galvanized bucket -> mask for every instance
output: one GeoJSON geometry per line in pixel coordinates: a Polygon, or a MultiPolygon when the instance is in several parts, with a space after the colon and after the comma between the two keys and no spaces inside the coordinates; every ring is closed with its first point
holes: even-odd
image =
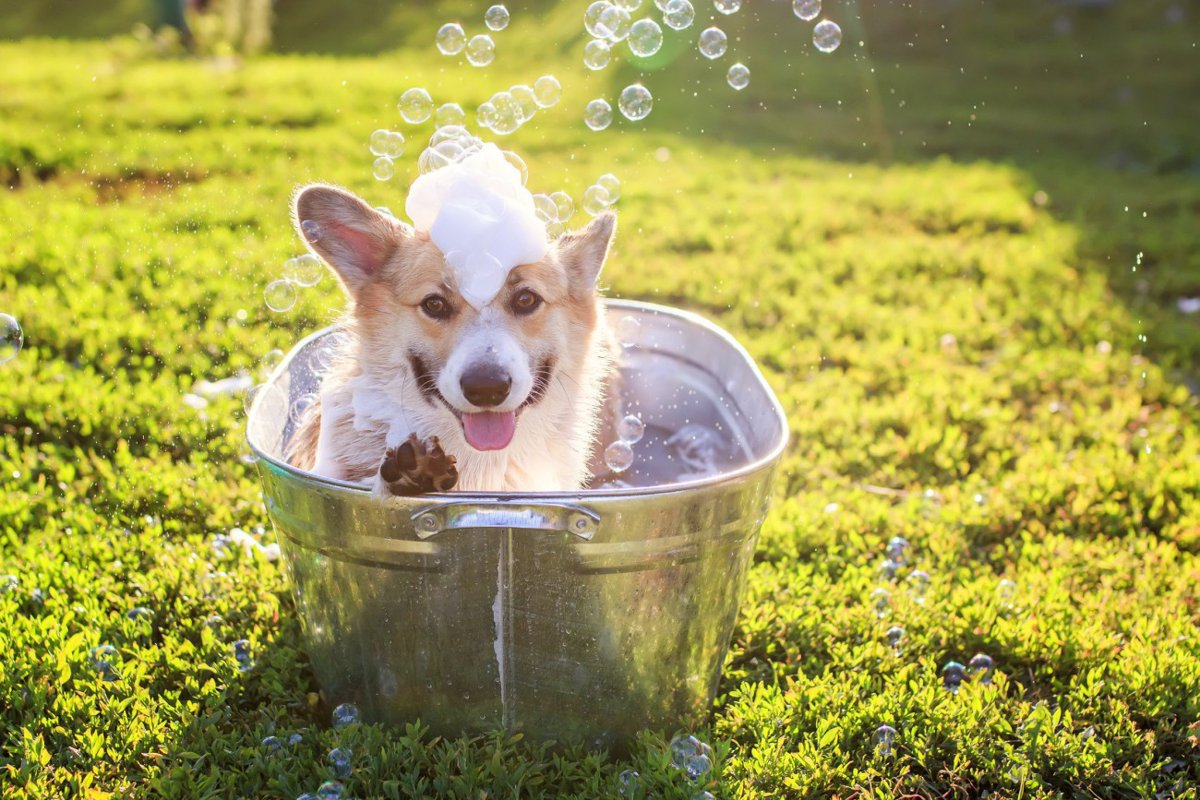
{"type": "Polygon", "coordinates": [[[642,303],[609,300],[606,314],[628,341],[621,361],[623,402],[645,420],[647,437],[634,446],[636,464],[617,481],[576,493],[486,495],[453,493],[381,501],[356,484],[327,480],[288,466],[281,457],[297,416],[288,410],[315,390],[322,351],[337,329],[321,331],[298,344],[259,393],[251,409],[248,434],[260,468],[266,504],[290,572],[314,671],[329,704],[355,703],[365,721],[424,721],[435,734],[454,736],[503,728],[536,739],[620,747],[642,729],[668,730],[701,722],[710,708],[787,429],[783,410],[750,357],[728,334],[694,314],[642,303]],[[716,432],[701,455],[699,473],[695,441],[716,432]]]}

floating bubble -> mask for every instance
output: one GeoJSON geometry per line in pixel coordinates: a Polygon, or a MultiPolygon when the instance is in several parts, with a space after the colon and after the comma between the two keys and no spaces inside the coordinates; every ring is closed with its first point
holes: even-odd
{"type": "Polygon", "coordinates": [[[584,65],[589,69],[595,71],[601,70],[608,66],[611,60],[611,50],[610,46],[607,42],[600,39],[593,39],[586,44],[584,50],[584,65]]]}
{"type": "Polygon", "coordinates": [[[273,735],[265,737],[260,744],[270,753],[273,753],[279,751],[283,745],[282,741],[277,737],[273,735]]]}
{"type": "Polygon", "coordinates": [[[385,129],[379,129],[373,132],[369,140],[369,148],[372,154],[378,156],[384,156],[394,159],[403,154],[405,145],[405,139],[402,133],[385,129]]]}
{"type": "Polygon", "coordinates": [[[440,27],[436,35],[436,46],[443,55],[456,55],[462,52],[466,43],[466,36],[463,27],[458,23],[446,23],[440,27]]]}
{"type": "Polygon", "coordinates": [[[526,85],[515,85],[509,89],[509,95],[513,98],[519,109],[521,117],[521,123],[526,122],[533,118],[539,107],[533,88],[526,85]]]}
{"type": "Polygon", "coordinates": [[[712,752],[711,747],[692,735],[681,734],[674,737],[671,741],[669,746],[672,766],[678,769],[687,769],[688,765],[693,759],[702,756],[711,760],[712,752]]]}
{"type": "Polygon", "coordinates": [[[715,800],[715,796],[709,791],[705,790],[698,793],[693,796],[690,800],[715,800]]]}
{"type": "Polygon", "coordinates": [[[549,108],[557,104],[561,98],[562,86],[558,79],[551,75],[543,75],[536,80],[533,87],[534,94],[537,105],[541,108],[549,108]]]}
{"type": "Polygon", "coordinates": [[[482,128],[490,130],[495,123],[496,115],[496,108],[490,101],[486,101],[476,108],[476,122],[482,128]]]}
{"type": "Polygon", "coordinates": [[[1001,604],[1007,606],[1011,606],[1017,590],[1017,585],[1014,581],[1007,579],[1002,579],[997,585],[996,591],[997,597],[1001,604]]]}
{"type": "Polygon", "coordinates": [[[636,795],[640,776],[638,772],[634,770],[625,770],[620,773],[618,777],[618,793],[623,797],[633,797],[636,795]]]}
{"type": "Polygon", "coordinates": [[[488,8],[485,13],[484,18],[485,23],[488,28],[493,31],[500,31],[505,29],[508,25],[510,21],[510,13],[504,5],[496,4],[488,8]]]}
{"type": "Polygon", "coordinates": [[[890,612],[891,598],[891,594],[887,589],[880,587],[872,591],[869,596],[869,601],[876,617],[880,619],[886,618],[890,612]]]}
{"type": "Polygon", "coordinates": [[[902,565],[890,558],[886,558],[880,562],[878,569],[881,578],[888,581],[894,580],[899,569],[902,565]]]}
{"type": "Polygon", "coordinates": [[[627,39],[630,50],[635,56],[646,57],[653,55],[659,51],[663,43],[663,32],[658,23],[650,19],[642,19],[632,24],[627,39]]]}
{"type": "Polygon", "coordinates": [[[617,176],[611,173],[605,173],[596,180],[595,184],[603,188],[607,193],[611,202],[615,202],[620,199],[621,193],[621,183],[617,176]]]}
{"type": "Polygon", "coordinates": [[[967,666],[967,673],[972,679],[976,679],[983,684],[990,684],[995,667],[994,660],[989,656],[983,653],[979,653],[972,657],[967,666]]]}
{"type": "Polygon", "coordinates": [[[0,313],[0,364],[6,363],[16,357],[23,346],[23,332],[20,325],[16,319],[7,313],[0,313]]]}
{"type": "Polygon", "coordinates": [[[632,465],[634,458],[634,454],[630,444],[622,441],[617,441],[609,445],[606,449],[604,455],[604,459],[607,466],[614,472],[620,473],[625,471],[632,465]]]}
{"type": "Polygon", "coordinates": [[[558,222],[548,223],[546,227],[547,236],[552,239],[556,239],[565,233],[565,228],[563,224],[558,222]]]}
{"type": "Polygon", "coordinates": [[[818,50],[824,53],[831,53],[839,47],[842,39],[842,31],[837,24],[829,20],[824,20],[815,25],[813,31],[813,43],[818,50]]]}
{"type": "Polygon", "coordinates": [[[359,712],[356,706],[350,703],[344,703],[337,706],[332,713],[332,724],[335,729],[359,722],[359,712]]]}
{"type": "Polygon", "coordinates": [[[310,220],[306,219],[301,221],[300,226],[303,234],[307,241],[312,242],[316,242],[320,240],[322,231],[320,225],[314,220],[310,220]]]}
{"type": "Polygon", "coordinates": [[[295,746],[303,741],[303,736],[298,733],[294,733],[289,736],[287,743],[290,746],[295,746]]]}
{"type": "Polygon", "coordinates": [[[508,163],[512,165],[520,173],[521,185],[527,184],[528,178],[528,168],[524,160],[516,153],[512,151],[502,151],[502,154],[508,163]]]}
{"type": "Polygon", "coordinates": [[[701,32],[698,42],[698,47],[701,54],[708,59],[716,59],[725,54],[728,44],[726,34],[720,29],[716,27],[710,27],[701,32]]]}
{"type": "Polygon", "coordinates": [[[899,625],[890,627],[886,632],[885,636],[888,643],[892,650],[898,655],[900,651],[905,637],[905,629],[899,625]]]}
{"type": "Polygon", "coordinates": [[[352,752],[349,748],[338,747],[331,750],[328,754],[327,760],[328,760],[334,775],[339,778],[348,778],[351,772],[352,752]]]}
{"type": "Polygon", "coordinates": [[[214,631],[219,630],[225,626],[225,620],[220,614],[213,614],[206,618],[204,625],[207,628],[214,631]]]}
{"type": "Polygon", "coordinates": [[[465,49],[468,62],[472,65],[478,67],[485,67],[492,63],[495,57],[495,44],[489,35],[480,34],[471,38],[468,42],[465,49]]]}
{"type": "Polygon", "coordinates": [[[585,11],[584,18],[585,29],[589,34],[597,39],[607,39],[611,33],[607,27],[602,26],[601,21],[601,15],[613,5],[606,0],[594,0],[585,11]]]}
{"type": "Polygon", "coordinates": [[[644,0],[616,0],[615,4],[632,14],[634,12],[638,10],[642,5],[644,0]]]}
{"type": "Polygon", "coordinates": [[[584,191],[582,199],[582,206],[586,213],[592,216],[598,215],[604,212],[612,204],[608,194],[604,188],[596,185],[591,185],[584,191]]]}
{"type": "Polygon", "coordinates": [[[653,105],[653,98],[649,90],[640,84],[633,84],[623,89],[619,97],[618,105],[623,115],[631,121],[638,121],[644,119],[651,112],[653,105]]]}
{"type": "Polygon", "coordinates": [[[112,662],[118,655],[116,648],[110,645],[103,644],[92,647],[89,651],[88,658],[90,666],[99,674],[103,681],[108,682],[116,681],[119,676],[112,662]]]}
{"type": "Polygon", "coordinates": [[[397,105],[398,110],[404,120],[411,124],[419,124],[428,120],[433,111],[433,101],[428,91],[423,88],[410,88],[403,93],[397,105]]]}
{"type": "Polygon", "coordinates": [[[435,116],[435,125],[439,128],[443,128],[449,126],[461,126],[466,124],[466,114],[461,105],[454,103],[446,103],[438,107],[435,116]]]}
{"type": "Polygon", "coordinates": [[[0,594],[6,594],[14,591],[20,586],[20,580],[16,575],[9,574],[5,575],[0,575],[0,594]]]}
{"type": "Polygon", "coordinates": [[[636,344],[641,331],[641,322],[636,318],[628,315],[621,318],[617,323],[615,332],[617,339],[621,346],[627,348],[636,344]]]}
{"type": "Polygon", "coordinates": [[[288,280],[302,287],[310,287],[319,283],[324,274],[324,264],[320,259],[311,254],[305,254],[286,260],[284,267],[284,273],[288,280]]]}
{"type": "Polygon", "coordinates": [[[689,27],[693,24],[695,13],[694,7],[689,0],[670,0],[662,7],[664,24],[676,31],[683,30],[689,27]]]}
{"type": "Polygon", "coordinates": [[[631,15],[623,8],[611,4],[600,14],[599,26],[608,32],[605,37],[611,42],[619,42],[624,40],[628,37],[632,23],[631,15]]]}
{"type": "Polygon", "coordinates": [[[914,570],[909,576],[907,580],[909,594],[916,603],[924,606],[927,591],[930,585],[931,579],[928,573],[920,570],[914,570]]]}
{"type": "Polygon", "coordinates": [[[792,6],[794,14],[800,19],[806,21],[811,21],[819,15],[821,10],[821,0],[793,0],[792,6]]]}
{"type": "Polygon", "coordinates": [[[394,164],[392,159],[385,156],[380,156],[374,161],[373,168],[373,174],[376,179],[380,181],[386,181],[391,179],[394,174],[394,164]]]}
{"type": "Polygon", "coordinates": [[[250,642],[243,638],[232,643],[231,649],[234,659],[237,661],[239,672],[247,672],[253,669],[254,665],[250,650],[250,642]]]}
{"type": "Polygon", "coordinates": [[[898,732],[890,726],[885,724],[878,727],[875,732],[873,738],[875,745],[877,755],[883,758],[890,758],[893,754],[893,746],[898,732]]]}
{"type": "Polygon", "coordinates": [[[738,91],[745,89],[748,85],[750,81],[750,69],[743,64],[739,62],[732,65],[727,72],[727,82],[730,87],[738,91]]]}
{"type": "Polygon", "coordinates": [[[316,794],[307,792],[305,792],[298,796],[297,796],[296,800],[319,800],[316,794]]]}
{"type": "Polygon", "coordinates": [[[541,193],[533,195],[535,213],[542,222],[547,224],[557,221],[557,207],[554,201],[548,195],[541,193]]]}
{"type": "Polygon", "coordinates": [[[690,781],[697,782],[704,778],[712,770],[712,764],[710,756],[705,753],[700,753],[688,759],[683,768],[685,774],[690,781]]]}
{"type": "Polygon", "coordinates": [[[344,785],[335,780],[322,782],[316,794],[317,800],[341,800],[344,793],[344,785]]]}
{"type": "Polygon", "coordinates": [[[505,91],[494,95],[490,101],[496,110],[492,127],[492,131],[498,134],[507,135],[516,131],[522,123],[522,111],[513,96],[505,91]]]}
{"type": "Polygon", "coordinates": [[[570,195],[563,191],[556,191],[549,195],[557,210],[556,221],[565,223],[574,215],[575,211],[574,203],[570,195]]]}
{"type": "Polygon", "coordinates": [[[612,109],[609,103],[600,97],[589,102],[585,108],[584,115],[584,121],[588,128],[594,131],[605,130],[612,122],[612,109]]]}
{"type": "Polygon", "coordinates": [[[152,618],[153,616],[153,612],[150,608],[138,606],[140,607],[135,607],[126,612],[126,618],[134,621],[152,618]]]}
{"type": "Polygon", "coordinates": [[[907,563],[910,544],[908,540],[900,536],[894,536],[889,541],[886,547],[886,553],[889,559],[899,565],[903,565],[907,563]]]}
{"type": "Polygon", "coordinates": [[[279,313],[288,311],[295,305],[297,294],[295,286],[290,280],[281,279],[269,282],[264,291],[264,299],[267,306],[271,311],[279,313]]]}
{"type": "Polygon", "coordinates": [[[965,672],[963,666],[959,663],[955,661],[948,661],[942,668],[943,685],[947,689],[954,693],[958,692],[960,686],[965,678],[965,672]]]}
{"type": "Polygon", "coordinates": [[[271,376],[282,361],[284,356],[283,351],[277,348],[274,348],[265,353],[258,363],[258,371],[261,378],[265,380],[271,376]]]}
{"type": "Polygon", "coordinates": [[[640,441],[643,437],[645,433],[645,425],[642,419],[636,415],[631,414],[623,417],[618,424],[617,432],[620,440],[630,444],[634,444],[640,441]]]}
{"type": "Polygon", "coordinates": [[[737,12],[741,7],[741,0],[713,0],[715,10],[724,15],[731,15],[737,12]]]}

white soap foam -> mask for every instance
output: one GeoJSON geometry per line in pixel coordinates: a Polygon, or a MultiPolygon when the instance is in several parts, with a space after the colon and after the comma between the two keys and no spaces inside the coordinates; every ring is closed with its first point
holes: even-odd
{"type": "Polygon", "coordinates": [[[546,229],[536,214],[532,194],[524,187],[520,173],[494,144],[485,144],[460,160],[422,175],[413,183],[406,201],[406,212],[417,230],[428,232],[433,242],[444,254],[457,279],[460,294],[476,308],[482,308],[495,298],[513,267],[539,261],[547,251],[546,229]]]}

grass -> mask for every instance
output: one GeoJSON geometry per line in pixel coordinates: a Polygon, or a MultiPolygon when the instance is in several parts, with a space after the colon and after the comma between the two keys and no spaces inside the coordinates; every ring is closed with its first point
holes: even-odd
{"type": "MultiPolygon", "coordinates": [[[[704,787],[719,797],[1197,797],[1200,771],[1200,412],[1196,391],[1200,328],[1175,302],[1200,293],[1197,85],[1197,19],[1168,23],[1169,3],[1121,4],[1106,12],[1036,3],[924,4],[828,4],[847,41],[831,58],[811,53],[785,6],[727,19],[736,55],[752,66],[752,88],[736,96],[722,85],[724,62],[645,64],[657,107],[646,123],[592,135],[574,113],[589,96],[618,89],[638,74],[628,65],[583,75],[575,6],[517,6],[493,68],[465,73],[432,56],[431,34],[442,19],[481,11],[460,2],[427,14],[395,11],[364,32],[315,3],[281,3],[280,54],[230,67],[148,57],[131,41],[1,43],[0,144],[0,309],[21,319],[28,344],[0,373],[0,575],[0,733],[0,797],[295,797],[331,776],[325,753],[338,744],[355,754],[347,792],[360,797],[614,797],[622,770],[638,770],[642,796],[688,798],[700,790],[667,765],[663,732],[649,732],[628,757],[545,749],[516,738],[437,741],[420,729],[332,728],[306,661],[289,586],[277,562],[212,548],[213,536],[239,526],[270,542],[254,467],[243,462],[241,398],[219,398],[200,411],[182,402],[195,380],[256,371],[263,355],[332,320],[341,301],[328,278],[281,316],[265,309],[261,290],[298,246],[285,220],[288,193],[303,180],[336,180],[398,211],[421,131],[413,131],[401,179],[373,181],[364,141],[374,127],[399,125],[393,101],[410,84],[474,105],[498,89],[552,71],[567,84],[565,101],[511,138],[530,164],[534,189],[580,192],[598,174],[614,169],[625,181],[619,244],[605,275],[614,295],[676,303],[712,316],[746,343],[786,405],[793,433],[705,738],[716,747],[717,765],[704,787]],[[995,681],[946,692],[938,671],[982,651],[996,659],[995,681]],[[913,543],[912,561],[890,582],[877,571],[887,539],[900,533],[913,543]],[[871,734],[884,722],[898,729],[893,757],[876,753],[871,734]],[[923,605],[905,590],[913,568],[933,576],[923,605]],[[256,667],[239,673],[230,643],[248,638],[256,667]],[[886,619],[876,618],[868,595],[881,584],[891,591],[886,619]],[[367,58],[312,54],[362,51],[403,41],[407,46],[367,58]],[[907,631],[898,656],[884,638],[895,623],[907,631]],[[88,655],[99,644],[116,648],[101,671],[88,655]],[[261,740],[302,736],[275,753],[261,740]]],[[[82,36],[126,29],[132,5],[66,30],[82,36]]],[[[33,4],[3,30],[52,32],[50,13],[33,4]]]]}

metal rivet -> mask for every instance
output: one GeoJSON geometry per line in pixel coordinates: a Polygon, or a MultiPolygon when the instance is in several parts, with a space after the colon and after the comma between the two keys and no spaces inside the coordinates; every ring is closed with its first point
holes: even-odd
{"type": "Polygon", "coordinates": [[[588,521],[585,517],[580,517],[576,519],[575,525],[576,529],[581,530],[585,530],[588,526],[588,521]]]}
{"type": "Polygon", "coordinates": [[[418,518],[418,525],[421,530],[426,531],[433,531],[437,529],[437,518],[432,514],[425,514],[418,518]]]}

